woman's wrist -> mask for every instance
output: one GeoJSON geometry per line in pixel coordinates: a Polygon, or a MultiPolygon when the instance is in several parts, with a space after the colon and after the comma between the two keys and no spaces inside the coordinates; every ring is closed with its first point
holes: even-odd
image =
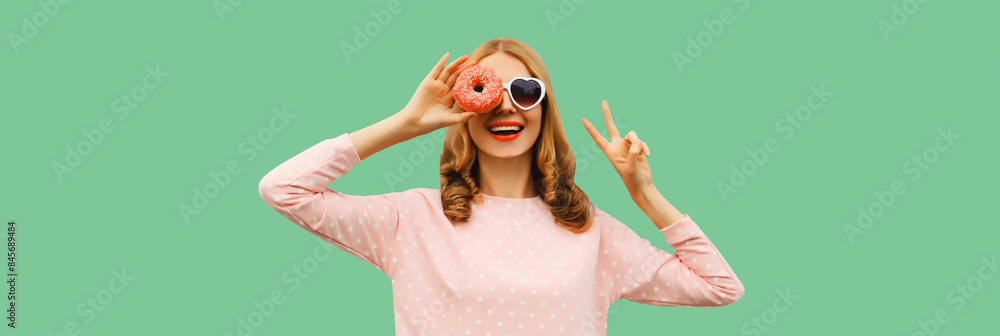
{"type": "Polygon", "coordinates": [[[662,229],[678,221],[685,216],[671,204],[666,199],[657,189],[654,185],[636,192],[632,197],[635,202],[640,208],[651,220],[658,229],[662,229]]]}
{"type": "Polygon", "coordinates": [[[351,138],[360,159],[364,159],[386,148],[412,138],[412,132],[398,116],[393,115],[357,131],[350,133],[351,138]]]}
{"type": "Polygon", "coordinates": [[[644,211],[651,207],[658,198],[662,198],[662,196],[657,190],[655,186],[651,186],[646,188],[640,189],[633,192],[630,191],[630,195],[634,202],[644,211]]]}
{"type": "Polygon", "coordinates": [[[384,120],[389,126],[388,126],[396,137],[396,143],[407,141],[416,137],[422,135],[419,131],[413,128],[413,126],[406,122],[403,116],[408,112],[404,109],[389,117],[384,120]]]}

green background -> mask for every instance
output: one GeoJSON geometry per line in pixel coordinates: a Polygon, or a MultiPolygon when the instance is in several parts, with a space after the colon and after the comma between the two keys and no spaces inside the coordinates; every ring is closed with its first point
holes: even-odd
{"type": "MultiPolygon", "coordinates": [[[[840,335],[913,335],[940,310],[949,317],[937,333],[954,335],[996,333],[1000,275],[984,280],[960,310],[948,293],[977,279],[983,261],[998,254],[996,214],[999,46],[998,2],[927,0],[885,39],[876,22],[890,19],[902,0],[818,2],[752,0],[746,8],[731,0],[621,3],[612,1],[460,2],[403,1],[399,12],[348,61],[342,50],[388,1],[243,1],[220,17],[212,1],[73,1],[62,5],[16,52],[9,34],[22,34],[23,20],[43,11],[37,0],[0,2],[0,30],[7,38],[0,48],[3,178],[0,217],[17,221],[18,325],[0,334],[53,335],[75,322],[83,335],[187,334],[220,335],[230,332],[276,289],[286,298],[253,334],[392,335],[394,331],[390,280],[376,268],[338,249],[294,289],[282,276],[305,262],[321,242],[265,205],[256,191],[261,178],[278,164],[318,142],[363,128],[395,113],[407,103],[421,79],[446,51],[455,58],[498,36],[518,39],[532,46],[546,62],[571,144],[579,159],[577,181],[594,203],[661,248],[673,251],[630,198],[616,173],[594,144],[579,120],[586,117],[603,131],[600,102],[606,98],[623,134],[633,129],[650,146],[654,182],[668,200],[700,225],[746,286],[745,297],[734,305],[716,308],[656,307],[620,300],[611,307],[608,335],[840,335]],[[897,179],[907,190],[852,241],[843,229],[897,179]],[[241,168],[200,213],[185,219],[178,210],[232,160],[241,168]],[[735,18],[681,71],[673,59],[725,9],[735,18]],[[52,163],[66,163],[67,146],[75,147],[106,118],[115,126],[70,173],[56,174],[52,163]],[[717,187],[771,137],[779,147],[725,199],[717,187]],[[834,93],[788,138],[775,124],[807,102],[813,85],[834,93]],[[142,83],[149,66],[169,74],[122,120],[113,102],[142,83]],[[266,128],[281,107],[296,117],[250,156],[238,147],[266,128]],[[134,278],[102,310],[91,315],[78,306],[103,293],[121,269],[134,278]],[[925,153],[936,159],[915,181],[903,164],[925,153]],[[784,312],[773,314],[779,289],[799,296],[784,312]],[[934,150],[939,128],[961,135],[945,150],[934,150]],[[747,324],[764,316],[766,330],[747,324]],[[550,23],[547,11],[564,18],[550,23]]],[[[404,181],[392,185],[384,178],[420,148],[412,141],[395,145],[365,160],[330,188],[350,194],[370,195],[438,185],[437,148],[404,181]]]]}

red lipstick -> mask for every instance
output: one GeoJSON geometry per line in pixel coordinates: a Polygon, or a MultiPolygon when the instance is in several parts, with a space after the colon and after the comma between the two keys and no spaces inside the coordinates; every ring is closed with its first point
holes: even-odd
{"type": "Polygon", "coordinates": [[[500,121],[487,125],[487,129],[489,132],[489,128],[501,126],[515,126],[520,127],[520,130],[515,133],[502,135],[491,132],[490,133],[493,138],[499,141],[511,141],[516,139],[522,132],[525,127],[522,123],[515,121],[500,121]]]}

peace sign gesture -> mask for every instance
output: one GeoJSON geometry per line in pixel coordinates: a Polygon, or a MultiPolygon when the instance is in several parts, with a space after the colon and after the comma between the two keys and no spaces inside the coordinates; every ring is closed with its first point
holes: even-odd
{"type": "Polygon", "coordinates": [[[606,140],[586,118],[582,119],[584,126],[607,157],[622,179],[631,196],[634,198],[647,187],[654,187],[652,182],[651,173],[646,157],[650,155],[649,149],[645,142],[641,141],[634,131],[630,131],[624,138],[620,136],[610,113],[607,101],[603,100],[602,105],[605,122],[611,141],[606,140]]]}

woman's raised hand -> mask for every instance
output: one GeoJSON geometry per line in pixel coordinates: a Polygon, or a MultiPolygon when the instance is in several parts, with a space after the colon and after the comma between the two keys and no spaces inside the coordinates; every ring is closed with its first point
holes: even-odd
{"type": "Polygon", "coordinates": [[[476,62],[466,62],[469,56],[463,55],[446,66],[450,53],[446,53],[437,63],[427,76],[422,80],[408,104],[394,116],[399,118],[410,133],[416,135],[420,135],[428,133],[443,127],[466,122],[477,113],[465,111],[457,112],[451,111],[455,101],[452,89],[459,73],[467,67],[472,65],[476,62]]]}
{"type": "Polygon", "coordinates": [[[584,126],[600,148],[606,155],[622,179],[630,194],[634,197],[642,192],[646,187],[654,187],[649,166],[646,157],[650,155],[649,147],[642,141],[638,137],[634,131],[630,131],[625,137],[621,137],[614,123],[606,99],[602,104],[605,122],[611,141],[606,140],[586,118],[582,119],[584,126]]]}

